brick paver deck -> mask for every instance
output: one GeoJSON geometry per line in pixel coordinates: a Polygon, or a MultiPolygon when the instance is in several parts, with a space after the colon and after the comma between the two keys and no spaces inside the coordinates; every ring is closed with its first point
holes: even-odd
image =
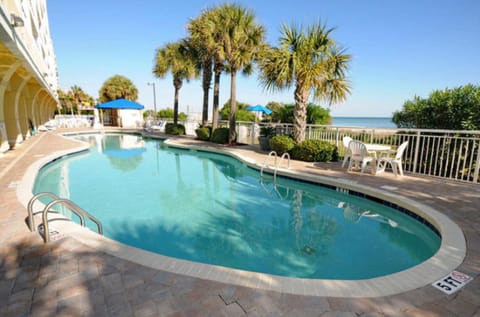
{"type": "MultiPolygon", "coordinates": [[[[226,284],[171,273],[142,266],[110,255],[91,248],[70,237],[46,244],[37,233],[31,233],[25,223],[26,209],[17,197],[16,188],[31,163],[52,152],[77,146],[76,142],[49,132],[34,136],[0,158],[0,316],[476,316],[480,316],[480,216],[480,186],[436,179],[406,176],[395,178],[390,172],[374,176],[343,172],[338,163],[320,164],[292,162],[292,169],[304,172],[345,179],[373,187],[387,185],[396,187],[399,194],[432,207],[448,216],[462,228],[467,244],[466,258],[458,270],[471,276],[475,279],[459,291],[451,295],[446,295],[429,285],[397,295],[371,298],[339,298],[292,295],[226,284]]],[[[263,162],[265,155],[244,146],[227,149],[237,151],[259,162],[263,162]]],[[[189,139],[179,139],[183,143],[199,143],[189,139]]]]}

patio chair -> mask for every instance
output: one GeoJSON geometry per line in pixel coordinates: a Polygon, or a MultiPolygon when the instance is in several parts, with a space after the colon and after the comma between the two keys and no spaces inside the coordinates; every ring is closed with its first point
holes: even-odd
{"type": "Polygon", "coordinates": [[[407,140],[400,145],[396,151],[390,151],[385,154],[379,158],[377,167],[377,171],[381,172],[385,171],[386,167],[389,163],[395,176],[397,176],[399,172],[401,176],[403,176],[402,159],[403,154],[408,144],[407,140]]]}
{"type": "Polygon", "coordinates": [[[152,121],[147,123],[147,127],[144,129],[148,132],[156,132],[164,130],[166,122],[164,121],[152,121]]]}
{"type": "Polygon", "coordinates": [[[344,136],[342,142],[343,142],[344,150],[344,156],[342,164],[342,168],[345,166],[346,162],[350,160],[351,156],[351,152],[348,147],[349,143],[353,140],[352,138],[348,136],[344,136]]]}
{"type": "Polygon", "coordinates": [[[155,131],[159,131],[165,128],[166,121],[165,123],[165,121],[159,121],[155,123],[149,128],[155,131]]]}
{"type": "Polygon", "coordinates": [[[353,140],[349,142],[348,148],[351,154],[348,170],[349,172],[354,166],[358,168],[360,166],[361,170],[362,175],[368,163],[372,171],[372,175],[376,173],[376,158],[375,154],[368,151],[364,143],[359,141],[353,140]]]}

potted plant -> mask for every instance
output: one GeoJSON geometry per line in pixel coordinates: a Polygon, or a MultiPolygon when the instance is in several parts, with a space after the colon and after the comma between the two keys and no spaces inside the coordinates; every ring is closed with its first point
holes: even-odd
{"type": "Polygon", "coordinates": [[[269,151],[271,150],[270,145],[270,140],[274,135],[275,137],[275,128],[272,126],[262,126],[260,129],[259,143],[262,151],[269,151]]]}

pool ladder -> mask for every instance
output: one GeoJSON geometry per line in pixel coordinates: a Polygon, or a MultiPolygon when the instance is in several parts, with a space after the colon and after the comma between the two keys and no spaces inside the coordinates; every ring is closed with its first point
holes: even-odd
{"type": "Polygon", "coordinates": [[[285,159],[287,160],[287,164],[286,168],[289,169],[290,167],[290,155],[287,153],[283,153],[279,160],[276,151],[271,151],[265,159],[262,165],[260,172],[261,180],[263,177],[263,172],[265,168],[273,169],[273,175],[274,185],[276,185],[276,179],[278,170],[281,166],[285,159]],[[272,156],[274,159],[274,165],[269,165],[268,162],[269,161],[272,156]]]}
{"type": "MultiPolygon", "coordinates": [[[[50,240],[50,235],[48,221],[48,213],[59,213],[51,208],[56,205],[61,205],[68,208],[72,212],[79,217],[81,226],[85,227],[85,218],[87,218],[97,225],[97,232],[103,236],[103,228],[101,222],[89,213],[80,207],[70,200],[63,198],[61,198],[54,194],[50,192],[43,192],[37,194],[32,197],[28,203],[27,209],[28,213],[28,224],[31,231],[36,231],[34,216],[35,214],[42,213],[42,221],[44,236],[45,243],[48,243],[50,240]],[[42,210],[35,212],[33,210],[34,203],[42,197],[48,197],[52,199],[42,210]]],[[[71,220],[66,218],[65,219],[61,218],[63,220],[71,220]]]]}

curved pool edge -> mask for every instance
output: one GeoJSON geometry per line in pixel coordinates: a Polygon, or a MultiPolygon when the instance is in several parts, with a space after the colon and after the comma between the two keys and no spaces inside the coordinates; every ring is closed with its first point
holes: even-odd
{"type": "Polygon", "coordinates": [[[17,187],[17,198],[20,203],[26,208],[30,199],[31,199],[33,195],[33,191],[35,180],[41,168],[51,162],[64,156],[70,155],[75,153],[79,153],[87,150],[90,148],[89,144],[79,141],[78,140],[79,146],[65,150],[57,151],[48,155],[42,157],[37,160],[28,167],[20,182],[17,187]]]}
{"type": "MultiPolygon", "coordinates": [[[[448,274],[462,264],[466,254],[466,245],[463,233],[459,227],[446,216],[430,207],[413,200],[382,190],[359,184],[343,179],[318,175],[312,175],[291,170],[279,169],[278,174],[286,176],[339,187],[359,192],[392,202],[421,216],[435,226],[442,236],[442,243],[435,255],[419,265],[403,271],[381,277],[363,280],[325,280],[285,277],[234,269],[173,258],[131,247],[97,234],[85,228],[70,222],[61,223],[62,232],[80,242],[99,251],[148,267],[173,273],[235,285],[299,295],[339,297],[375,297],[391,295],[413,290],[430,284],[448,274]]],[[[17,189],[17,199],[26,206],[31,196],[34,183],[37,174],[41,167],[62,156],[82,151],[90,147],[86,144],[72,149],[56,152],[42,158],[29,166],[17,189]]],[[[234,152],[232,148],[226,150],[216,147],[176,144],[173,138],[165,142],[170,146],[214,152],[231,156],[253,168],[260,169],[261,165],[250,158],[234,152]]]]}

